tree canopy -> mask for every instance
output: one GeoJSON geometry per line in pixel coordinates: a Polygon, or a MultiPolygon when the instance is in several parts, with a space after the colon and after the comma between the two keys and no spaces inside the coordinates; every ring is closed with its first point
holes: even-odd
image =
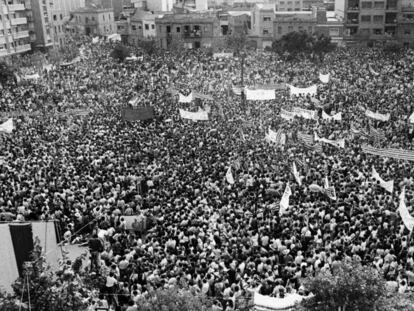
{"type": "Polygon", "coordinates": [[[5,84],[13,79],[14,75],[12,67],[10,67],[7,63],[3,62],[0,62],[0,84],[5,84]]]}
{"type": "Polygon", "coordinates": [[[130,56],[130,52],[129,48],[121,44],[119,44],[115,46],[110,55],[113,58],[119,61],[119,62],[123,62],[126,58],[130,56]]]}

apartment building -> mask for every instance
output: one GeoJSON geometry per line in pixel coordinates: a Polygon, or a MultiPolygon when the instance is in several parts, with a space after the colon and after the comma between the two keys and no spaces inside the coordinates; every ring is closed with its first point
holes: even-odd
{"type": "Polygon", "coordinates": [[[54,43],[53,39],[52,10],[53,2],[49,0],[25,0],[26,14],[28,20],[30,39],[31,39],[32,47],[37,49],[46,50],[52,47],[54,43]]]}
{"type": "Polygon", "coordinates": [[[167,14],[160,18],[156,18],[155,20],[157,36],[157,40],[160,47],[166,49],[176,40],[183,41],[184,47],[192,49],[192,48],[211,47],[215,39],[221,37],[221,31],[219,19],[216,15],[205,13],[190,13],[188,14],[167,14]]]}
{"type": "Polygon", "coordinates": [[[21,1],[15,0],[2,0],[0,3],[0,57],[9,56],[14,54],[26,52],[31,50],[27,18],[26,19],[25,5],[21,1]]]}
{"type": "Polygon", "coordinates": [[[275,1],[276,7],[276,11],[289,11],[287,12],[296,11],[302,11],[303,9],[303,0],[277,0],[275,1]]]}
{"type": "Polygon", "coordinates": [[[156,35],[155,19],[155,15],[148,11],[136,10],[133,14],[127,17],[123,18],[116,22],[117,29],[117,33],[121,35],[122,42],[132,44],[137,44],[141,41],[155,39],[156,35]]]}
{"type": "Polygon", "coordinates": [[[252,40],[256,41],[258,49],[263,49],[267,47],[271,47],[274,38],[273,31],[273,23],[275,16],[275,12],[276,4],[256,4],[252,11],[252,18],[251,23],[252,27],[251,31],[250,36],[252,40]]]}
{"type": "Polygon", "coordinates": [[[83,7],[85,8],[80,8],[72,12],[73,17],[69,24],[70,29],[72,33],[77,33],[86,35],[97,36],[107,36],[116,33],[117,31],[115,22],[113,9],[109,8],[83,7]]]}

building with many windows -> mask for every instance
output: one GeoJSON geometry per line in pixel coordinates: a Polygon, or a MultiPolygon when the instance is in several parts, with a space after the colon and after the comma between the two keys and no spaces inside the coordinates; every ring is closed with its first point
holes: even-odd
{"type": "Polygon", "coordinates": [[[114,16],[114,11],[110,8],[106,8],[84,7],[85,8],[80,8],[72,12],[73,17],[72,18],[69,25],[71,32],[76,33],[87,35],[96,36],[107,36],[113,34],[117,32],[114,16]]]}
{"type": "Polygon", "coordinates": [[[273,23],[275,16],[275,4],[258,4],[253,8],[251,17],[252,19],[251,24],[252,26],[250,35],[251,39],[257,42],[257,48],[262,49],[272,46],[273,38],[273,23]]]}
{"type": "Polygon", "coordinates": [[[51,48],[54,44],[53,37],[52,14],[52,10],[53,2],[49,0],[25,0],[26,11],[26,15],[28,20],[30,39],[31,39],[32,47],[44,50],[51,48]]]}
{"type": "Polygon", "coordinates": [[[0,57],[13,55],[14,54],[26,52],[31,50],[27,19],[25,12],[25,5],[19,1],[15,0],[4,0],[0,2],[0,57]]]}
{"type": "Polygon", "coordinates": [[[217,16],[213,14],[203,13],[192,13],[188,14],[167,14],[160,18],[156,18],[155,20],[157,36],[157,41],[160,47],[165,49],[169,47],[172,42],[177,41],[181,41],[186,48],[190,48],[211,47],[214,43],[215,40],[221,37],[221,32],[219,20],[217,16]]]}

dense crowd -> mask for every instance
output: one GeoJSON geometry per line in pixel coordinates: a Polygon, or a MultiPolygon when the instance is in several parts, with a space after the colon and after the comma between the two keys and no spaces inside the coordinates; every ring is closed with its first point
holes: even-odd
{"type": "Polygon", "coordinates": [[[380,49],[341,48],[327,55],[322,63],[311,61],[304,57],[288,61],[271,53],[248,51],[244,63],[244,84],[250,86],[288,83],[301,88],[318,83],[317,100],[308,97],[291,97],[287,91],[280,90],[272,101],[243,101],[242,97],[233,93],[232,88],[241,84],[241,58],[215,59],[205,51],[159,52],[149,55],[139,50],[133,50],[143,61],[118,63],[110,57],[111,43],[91,44],[84,42],[85,55],[81,62],[42,73],[41,79],[1,88],[0,110],[5,121],[8,112],[20,111],[26,114],[14,118],[16,128],[11,135],[1,135],[0,166],[0,220],[12,221],[57,219],[64,229],[64,238],[68,243],[88,239],[91,252],[90,269],[106,279],[100,291],[109,303],[133,311],[139,298],[159,287],[181,285],[216,298],[216,310],[236,310],[239,298],[251,290],[279,298],[291,293],[306,293],[302,280],[322,270],[334,269],[341,260],[352,258],[376,267],[396,290],[403,292],[414,287],[414,244],[397,211],[402,186],[406,188],[406,203],[409,208],[414,206],[413,189],[414,166],[409,162],[365,154],[360,150],[363,143],[392,148],[413,149],[413,125],[407,120],[413,111],[414,52],[409,49],[402,54],[386,54],[380,49]],[[342,121],[294,119],[290,122],[279,117],[281,108],[289,110],[294,106],[331,114],[342,112],[342,121]],[[154,106],[157,118],[147,121],[126,122],[120,116],[120,111],[137,95],[139,106],[154,106]],[[347,140],[344,150],[324,143],[322,151],[309,148],[298,139],[298,133],[314,134],[323,137],[347,140]],[[180,119],[179,107],[191,111],[210,108],[209,121],[196,122],[180,119]],[[183,94],[193,91],[212,96],[214,100],[197,100],[188,104],[179,103],[171,88],[183,94]],[[286,145],[277,147],[264,139],[269,127],[275,131],[282,129],[287,136],[286,145]],[[311,184],[323,185],[326,177],[335,188],[337,200],[308,189],[311,184]],[[370,177],[373,166],[384,180],[395,180],[394,193],[388,193],[370,177]],[[291,188],[290,206],[283,214],[279,214],[279,203],[288,182],[291,188]],[[352,127],[363,131],[375,128],[383,132],[386,139],[379,140],[352,132],[352,127]],[[365,116],[364,109],[392,114],[388,122],[376,121],[365,116]],[[139,215],[145,224],[140,223],[127,230],[122,216],[139,215]],[[292,163],[297,163],[302,185],[298,185],[292,172],[292,163]],[[75,108],[89,110],[88,115],[71,115],[65,112],[75,108]],[[326,85],[319,82],[319,73],[330,73],[332,79],[326,85]],[[235,182],[232,186],[225,176],[230,165],[235,182]],[[373,75],[369,67],[380,74],[373,75]]]}

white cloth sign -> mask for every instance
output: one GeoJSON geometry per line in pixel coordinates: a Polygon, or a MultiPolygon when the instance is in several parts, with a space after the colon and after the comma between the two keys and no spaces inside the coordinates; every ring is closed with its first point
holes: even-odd
{"type": "Polygon", "coordinates": [[[330,120],[341,121],[342,119],[342,113],[340,112],[332,116],[331,116],[324,112],[326,111],[322,111],[322,117],[324,120],[328,120],[332,121],[330,120]]]}
{"type": "Polygon", "coordinates": [[[380,183],[380,186],[383,188],[387,191],[391,193],[393,192],[394,182],[394,180],[389,180],[391,181],[386,182],[381,178],[379,174],[375,169],[373,166],[372,171],[372,178],[380,183]]]}
{"type": "Polygon", "coordinates": [[[193,94],[191,93],[187,96],[185,96],[180,93],[179,96],[179,103],[191,103],[193,100],[193,94]]]}
{"type": "Polygon", "coordinates": [[[298,88],[291,85],[288,85],[288,86],[290,90],[290,94],[291,96],[298,95],[305,95],[315,96],[317,93],[317,85],[314,85],[307,88],[298,88]]]}
{"type": "Polygon", "coordinates": [[[108,38],[109,41],[118,42],[116,41],[121,41],[121,35],[119,34],[111,34],[113,35],[109,35],[108,38]]]}
{"type": "Polygon", "coordinates": [[[281,133],[273,131],[269,127],[268,132],[266,135],[266,139],[271,142],[275,143],[279,143],[280,138],[280,134],[281,133]]]}
{"type": "Polygon", "coordinates": [[[94,37],[92,40],[92,44],[96,44],[99,43],[99,37],[94,37]]]}
{"type": "Polygon", "coordinates": [[[414,123],[414,111],[409,118],[410,123],[414,123]]]}
{"type": "Polygon", "coordinates": [[[300,186],[302,185],[302,182],[298,171],[296,166],[295,162],[293,162],[292,167],[292,172],[295,178],[295,179],[300,186]]]}
{"type": "Polygon", "coordinates": [[[410,215],[410,214],[405,203],[405,189],[404,187],[400,195],[400,202],[398,210],[402,219],[403,222],[406,227],[410,232],[413,230],[414,226],[414,217],[410,215]]]}
{"type": "Polygon", "coordinates": [[[317,119],[317,111],[303,109],[298,107],[293,107],[292,112],[296,114],[295,115],[302,117],[306,119],[317,119]]]}
{"type": "Polygon", "coordinates": [[[24,79],[29,80],[35,80],[40,78],[40,75],[36,73],[36,74],[26,75],[22,78],[24,79]]]}
{"type": "Polygon", "coordinates": [[[321,74],[320,72],[319,77],[319,78],[321,82],[326,84],[327,83],[328,83],[330,79],[330,75],[329,73],[324,75],[325,74],[321,74]]]}
{"type": "Polygon", "coordinates": [[[295,113],[282,109],[281,110],[280,117],[286,120],[293,120],[295,116],[295,113]]]}
{"type": "Polygon", "coordinates": [[[276,98],[274,90],[268,90],[262,89],[252,90],[246,89],[246,99],[249,100],[273,100],[276,98]]]}
{"type": "Polygon", "coordinates": [[[298,294],[288,294],[283,298],[276,298],[262,295],[254,291],[253,303],[255,307],[254,309],[262,309],[271,311],[286,310],[290,310],[290,308],[294,308],[296,304],[301,302],[305,298],[298,294]]]}
{"type": "Polygon", "coordinates": [[[8,120],[1,124],[0,125],[0,132],[3,132],[9,134],[14,130],[14,125],[13,120],[14,119],[10,118],[8,120]]]}
{"type": "Polygon", "coordinates": [[[181,109],[179,109],[180,115],[183,119],[189,119],[195,121],[199,121],[197,120],[204,121],[209,120],[208,115],[209,114],[205,111],[191,112],[181,109]]]}
{"type": "Polygon", "coordinates": [[[317,132],[316,134],[315,132],[314,137],[315,142],[319,142],[318,141],[326,143],[334,146],[340,148],[345,148],[345,139],[333,140],[318,137],[317,132]]]}
{"type": "Polygon", "coordinates": [[[231,166],[230,166],[227,171],[226,174],[226,179],[228,183],[232,185],[233,183],[234,185],[234,179],[232,173],[231,166]]]}
{"type": "Polygon", "coordinates": [[[280,206],[279,213],[281,215],[288,209],[289,205],[289,199],[292,193],[288,182],[287,184],[284,193],[280,202],[280,206]]]}
{"type": "Polygon", "coordinates": [[[223,58],[229,58],[233,57],[233,53],[214,53],[213,56],[214,59],[223,58]]]}
{"type": "Polygon", "coordinates": [[[386,114],[382,114],[375,112],[373,112],[367,109],[365,112],[365,115],[368,117],[382,121],[388,121],[390,117],[390,113],[386,114]]]}

